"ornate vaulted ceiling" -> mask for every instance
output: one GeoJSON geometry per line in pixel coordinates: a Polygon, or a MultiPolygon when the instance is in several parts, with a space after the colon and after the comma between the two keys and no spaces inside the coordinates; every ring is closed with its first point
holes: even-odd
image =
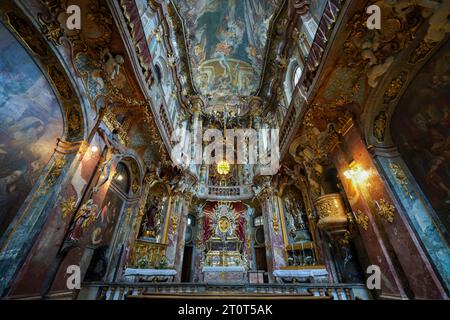
{"type": "Polygon", "coordinates": [[[239,113],[242,102],[256,91],[259,85],[262,71],[269,25],[281,0],[204,0],[200,1],[184,0],[173,0],[172,2],[183,22],[191,74],[196,91],[205,99],[207,109],[221,111],[226,107],[227,111],[239,113]]]}

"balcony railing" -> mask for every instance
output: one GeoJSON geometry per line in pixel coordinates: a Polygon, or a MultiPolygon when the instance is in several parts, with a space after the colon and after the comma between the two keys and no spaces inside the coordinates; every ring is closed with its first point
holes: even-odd
{"type": "Polygon", "coordinates": [[[365,286],[361,284],[334,284],[330,285],[326,284],[218,284],[196,283],[93,283],[83,285],[83,286],[77,298],[81,300],[87,299],[106,300],[124,300],[128,298],[141,298],[150,297],[153,295],[163,296],[186,295],[186,297],[198,295],[211,295],[219,297],[225,295],[229,296],[232,295],[241,296],[249,295],[285,297],[296,297],[302,299],[322,299],[345,300],[369,300],[371,297],[365,286]]]}
{"type": "Polygon", "coordinates": [[[287,150],[289,141],[291,137],[295,132],[300,121],[298,120],[302,117],[305,103],[305,98],[308,102],[314,87],[314,81],[318,78],[319,70],[326,52],[330,47],[329,43],[332,38],[334,29],[339,26],[338,20],[342,17],[345,11],[344,6],[347,0],[328,0],[321,19],[319,23],[317,31],[309,52],[302,75],[293,93],[290,106],[285,117],[280,133],[280,147],[281,155],[284,155],[287,150]]]}
{"type": "Polygon", "coordinates": [[[240,200],[244,200],[251,199],[254,195],[250,185],[232,186],[215,186],[199,185],[197,195],[200,199],[217,200],[225,200],[229,199],[240,200]]]}

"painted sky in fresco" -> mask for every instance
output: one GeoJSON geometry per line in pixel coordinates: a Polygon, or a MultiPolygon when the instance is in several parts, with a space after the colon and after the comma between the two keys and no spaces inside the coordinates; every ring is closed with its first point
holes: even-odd
{"type": "Polygon", "coordinates": [[[192,70],[195,86],[200,93],[206,96],[211,95],[214,99],[227,98],[231,96],[247,96],[256,91],[259,83],[263,62],[267,35],[271,19],[280,0],[172,0],[183,19],[187,30],[188,48],[190,54],[192,70]]]}
{"type": "Polygon", "coordinates": [[[41,174],[54,151],[58,137],[62,137],[63,129],[63,120],[58,101],[48,82],[36,64],[26,51],[7,29],[0,22],[0,236],[14,216],[41,174]]]}

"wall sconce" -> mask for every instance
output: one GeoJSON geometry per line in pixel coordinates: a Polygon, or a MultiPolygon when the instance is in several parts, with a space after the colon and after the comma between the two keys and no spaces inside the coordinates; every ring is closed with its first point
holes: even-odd
{"type": "Polygon", "coordinates": [[[116,179],[119,181],[122,181],[123,180],[123,176],[124,175],[121,174],[117,175],[116,179]]]}
{"type": "Polygon", "coordinates": [[[357,183],[363,183],[368,179],[370,175],[369,171],[363,169],[354,161],[352,161],[349,165],[347,170],[344,172],[344,176],[348,179],[350,179],[357,183]]]}
{"type": "Polygon", "coordinates": [[[93,144],[90,148],[91,152],[94,153],[98,152],[99,149],[98,146],[94,145],[93,144]]]}

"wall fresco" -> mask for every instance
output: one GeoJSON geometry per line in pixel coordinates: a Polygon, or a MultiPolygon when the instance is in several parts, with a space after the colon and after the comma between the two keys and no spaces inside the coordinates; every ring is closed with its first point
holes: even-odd
{"type": "Polygon", "coordinates": [[[54,151],[58,137],[63,135],[63,122],[59,104],[53,91],[39,68],[21,45],[4,26],[0,23],[0,236],[4,232],[25,199],[37,181],[54,151]]]}

